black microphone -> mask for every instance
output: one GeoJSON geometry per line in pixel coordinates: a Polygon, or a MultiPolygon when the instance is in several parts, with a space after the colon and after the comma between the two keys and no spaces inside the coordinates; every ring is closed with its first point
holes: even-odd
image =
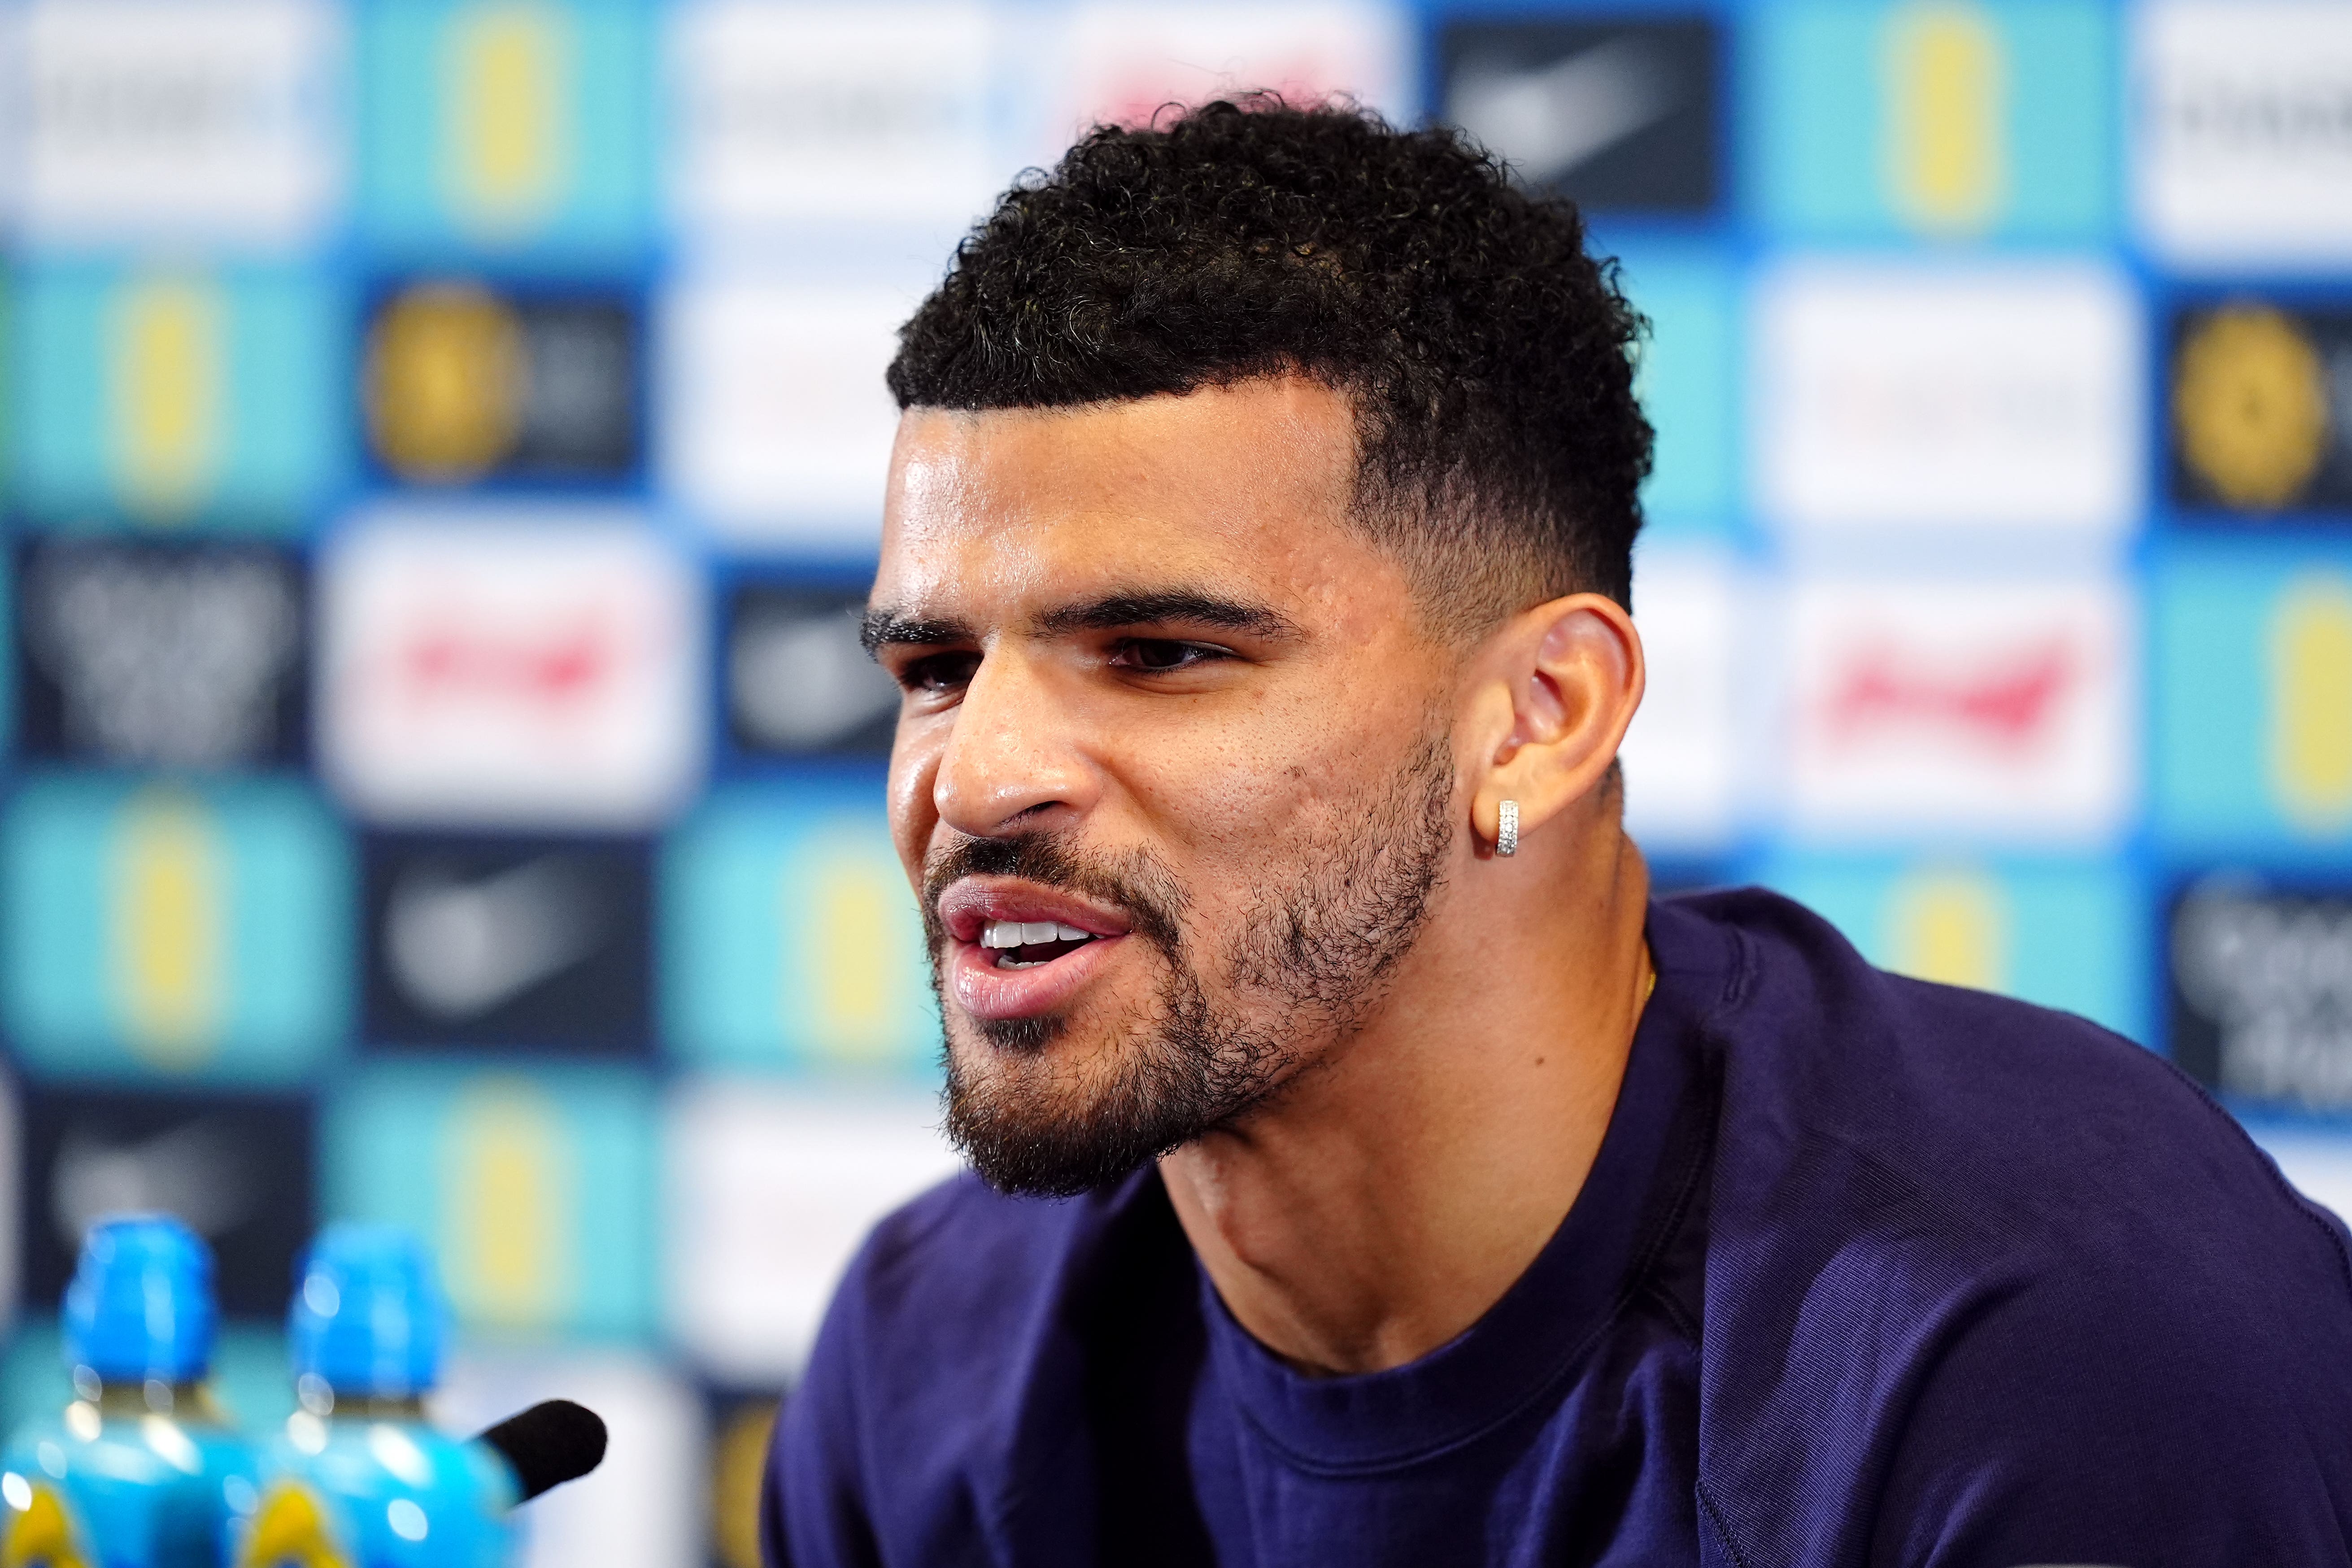
{"type": "Polygon", "coordinates": [[[502,1455],[520,1485],[517,1502],[527,1501],[548,1490],[593,1471],[604,1457],[608,1435],[604,1420],[580,1404],[559,1399],[541,1403],[485,1430],[476,1438],[502,1455]]]}

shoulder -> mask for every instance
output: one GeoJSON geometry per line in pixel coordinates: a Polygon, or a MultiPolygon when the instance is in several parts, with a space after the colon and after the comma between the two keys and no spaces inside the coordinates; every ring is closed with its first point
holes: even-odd
{"type": "Polygon", "coordinates": [[[1004,1495],[1003,1479],[986,1472],[1013,1464],[1009,1436],[1024,1430],[1027,1411],[1062,1400],[1077,1376],[1072,1304],[1097,1287],[1103,1252],[1160,1191],[1150,1173],[1076,1200],[1008,1198],[966,1172],[921,1195],[877,1224],[839,1284],[802,1382],[785,1403],[772,1462],[770,1494],[777,1533],[795,1545],[788,1560],[803,1563],[866,1562],[863,1543],[878,1543],[882,1555],[951,1563],[985,1533],[982,1499],[1004,1495]]]}
{"type": "MultiPolygon", "coordinates": [[[[1794,1508],[1774,1477],[1799,1462],[1813,1498],[1899,1497],[1906,1553],[1940,1538],[1970,1497],[2022,1519],[2121,1516],[2151,1487],[2206,1506],[2234,1486],[2261,1506],[2332,1521],[2336,1505],[2309,1477],[2352,1462],[2352,1421],[2336,1391],[2352,1385],[2352,1253],[2341,1225],[2298,1196],[2221,1108],[2159,1057],[2084,1019],[1977,992],[1911,981],[1873,968],[1817,916],[1769,894],[1744,890],[1668,907],[1686,943],[1720,943],[1722,982],[1696,1029],[1719,1087],[1705,1309],[1706,1409],[1717,1460],[1704,1484],[1730,1534],[1832,1561],[1830,1536],[1898,1521],[1794,1508]],[[1793,1457],[1785,1435],[1810,1430],[1838,1435],[1793,1457]],[[2284,1493],[2257,1472],[2295,1479],[2284,1493]]],[[[2002,1538],[2011,1561],[2140,1561],[2087,1540],[2002,1538]]]]}
{"type": "Polygon", "coordinates": [[[2299,1196],[2221,1106],[2161,1057],[2082,1017],[1977,991],[1908,979],[1874,968],[1827,922],[1786,899],[1750,889],[1669,905],[1701,920],[1727,952],[1722,992],[1700,1026],[1724,1081],[1719,1154],[1748,1184],[1832,1182],[1894,1204],[1921,1204],[1944,1215],[1949,1226],[2011,1258],[2037,1249],[2054,1262],[2080,1257],[2084,1245],[2147,1258],[2158,1268],[2173,1250],[2221,1241],[2247,1251],[2286,1250],[2320,1263],[2352,1303],[2352,1260],[2337,1225],[2299,1196]]]}

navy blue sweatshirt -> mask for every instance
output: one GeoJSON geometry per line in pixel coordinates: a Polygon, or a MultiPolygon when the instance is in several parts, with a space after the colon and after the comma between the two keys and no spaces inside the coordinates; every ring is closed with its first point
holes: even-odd
{"type": "Polygon", "coordinates": [[[762,1521],[769,1562],[795,1568],[1220,1564],[1227,1568],[1531,1563],[1890,1564],[2352,1564],[2352,1237],[2296,1194],[2218,1106],[2160,1058],[2079,1018],[1874,970],[1828,925],[1786,900],[1751,891],[1658,902],[1646,927],[1659,973],[1595,1167],[1553,1239],[1503,1299],[1460,1337],[1403,1368],[1321,1380],[1296,1374],[1235,1324],[1197,1264],[1155,1172],[1071,1202],[1012,1199],[959,1177],[884,1221],[849,1271],[776,1436],[762,1521]]]}

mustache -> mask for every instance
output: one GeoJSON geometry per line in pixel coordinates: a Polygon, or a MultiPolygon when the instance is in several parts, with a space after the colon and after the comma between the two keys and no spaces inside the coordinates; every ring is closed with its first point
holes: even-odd
{"type": "Polygon", "coordinates": [[[1139,848],[1111,857],[1087,853],[1067,833],[1041,833],[998,838],[963,837],[926,856],[921,906],[927,936],[936,952],[946,938],[938,906],[947,888],[966,877],[982,875],[1014,877],[1119,908],[1129,917],[1131,930],[1172,957],[1181,943],[1181,917],[1189,901],[1180,880],[1151,852],[1139,848]]]}

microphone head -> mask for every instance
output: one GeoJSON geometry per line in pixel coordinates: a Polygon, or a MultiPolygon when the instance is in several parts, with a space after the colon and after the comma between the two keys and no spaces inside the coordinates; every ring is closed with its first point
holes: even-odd
{"type": "Polygon", "coordinates": [[[604,1457],[607,1442],[606,1426],[594,1413],[576,1403],[559,1399],[541,1403],[494,1426],[479,1435],[478,1440],[497,1450],[506,1460],[519,1482],[519,1503],[593,1471],[604,1457]]]}

